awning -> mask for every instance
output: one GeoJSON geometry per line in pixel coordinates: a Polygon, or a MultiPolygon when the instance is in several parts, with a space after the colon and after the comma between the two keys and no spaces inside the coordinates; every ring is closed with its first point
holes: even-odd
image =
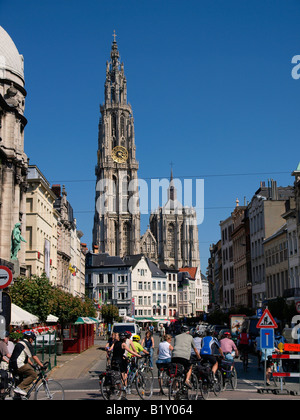
{"type": "Polygon", "coordinates": [[[95,318],[87,317],[79,317],[74,324],[76,325],[83,324],[94,324],[99,322],[100,321],[95,318]]]}
{"type": "Polygon", "coordinates": [[[53,323],[57,322],[59,318],[51,314],[50,313],[47,317],[46,322],[50,322],[53,323]]]}
{"type": "Polygon", "coordinates": [[[28,325],[38,324],[39,322],[39,318],[16,305],[12,303],[11,308],[11,325],[15,326],[28,325]]]}

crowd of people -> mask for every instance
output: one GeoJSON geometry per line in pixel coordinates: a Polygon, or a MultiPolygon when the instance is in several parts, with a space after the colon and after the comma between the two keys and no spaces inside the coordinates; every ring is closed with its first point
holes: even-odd
{"type": "MultiPolygon", "coordinates": [[[[174,344],[172,344],[173,334],[167,333],[162,325],[159,325],[157,331],[160,337],[160,341],[157,350],[157,357],[156,364],[158,368],[160,364],[173,363],[179,363],[184,366],[186,374],[186,386],[191,387],[190,380],[192,369],[192,364],[201,359],[205,361],[209,361],[211,366],[214,380],[216,380],[216,374],[218,367],[218,356],[224,359],[233,366],[234,358],[242,357],[250,352],[251,339],[248,333],[244,330],[233,340],[230,332],[225,331],[219,341],[209,329],[203,333],[196,331],[191,335],[189,326],[181,326],[181,332],[175,335],[174,340],[174,344]]],[[[153,370],[153,358],[155,347],[153,335],[155,331],[151,323],[145,331],[145,337],[141,340],[140,335],[134,335],[130,340],[130,333],[119,334],[114,334],[106,345],[107,355],[112,354],[112,361],[120,361],[120,343],[116,347],[115,343],[119,342],[123,343],[122,350],[124,355],[130,358],[132,354],[140,356],[144,354],[149,355],[149,366],[153,370]]],[[[284,338],[277,334],[274,348],[266,352],[261,350],[258,337],[255,342],[258,360],[258,369],[266,357],[266,370],[267,386],[270,382],[271,366],[271,356],[274,352],[278,352],[277,344],[279,341],[284,342],[284,338]]],[[[125,372],[127,364],[123,364],[123,371],[125,372]]]]}

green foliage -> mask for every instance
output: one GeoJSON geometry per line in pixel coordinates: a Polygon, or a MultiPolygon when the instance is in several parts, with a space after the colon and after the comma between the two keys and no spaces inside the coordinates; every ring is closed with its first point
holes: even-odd
{"type": "Polygon", "coordinates": [[[57,316],[61,325],[70,322],[75,322],[79,316],[96,316],[96,311],[92,301],[86,297],[84,302],[79,297],[75,297],[69,293],[65,292],[58,288],[51,285],[45,274],[40,277],[34,276],[30,279],[24,278],[18,280],[11,286],[9,292],[13,303],[19,306],[23,309],[37,316],[41,322],[45,322],[48,315],[51,314],[57,316]]]}
{"type": "Polygon", "coordinates": [[[105,323],[113,323],[111,322],[116,321],[118,322],[120,318],[119,315],[118,307],[117,307],[113,305],[103,305],[101,309],[102,317],[105,323]]]}

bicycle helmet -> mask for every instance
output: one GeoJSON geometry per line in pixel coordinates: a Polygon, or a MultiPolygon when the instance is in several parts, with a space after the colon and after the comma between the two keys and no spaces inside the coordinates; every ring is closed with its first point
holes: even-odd
{"type": "Polygon", "coordinates": [[[125,337],[129,339],[131,336],[131,332],[127,331],[126,330],[124,334],[127,336],[125,337]]]}
{"type": "Polygon", "coordinates": [[[23,334],[23,338],[28,340],[28,339],[32,338],[31,339],[35,340],[36,336],[32,331],[25,331],[23,334]]]}
{"type": "Polygon", "coordinates": [[[229,332],[224,332],[223,335],[224,338],[231,338],[231,333],[229,332]]]}
{"type": "Polygon", "coordinates": [[[190,329],[187,325],[183,325],[181,328],[181,332],[183,332],[181,333],[189,331],[190,329]]]}
{"type": "Polygon", "coordinates": [[[138,341],[136,342],[140,341],[141,337],[139,335],[135,335],[132,337],[133,341],[138,341]]]}
{"type": "Polygon", "coordinates": [[[125,332],[121,332],[120,334],[119,332],[119,337],[120,341],[121,341],[127,338],[126,333],[125,332]]]}

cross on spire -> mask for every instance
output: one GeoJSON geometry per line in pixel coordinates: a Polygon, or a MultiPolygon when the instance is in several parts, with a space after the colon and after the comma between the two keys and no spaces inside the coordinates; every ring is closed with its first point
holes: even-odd
{"type": "Polygon", "coordinates": [[[112,36],[114,37],[114,42],[116,42],[116,38],[117,36],[115,32],[115,30],[112,32],[114,32],[112,36]]]}

